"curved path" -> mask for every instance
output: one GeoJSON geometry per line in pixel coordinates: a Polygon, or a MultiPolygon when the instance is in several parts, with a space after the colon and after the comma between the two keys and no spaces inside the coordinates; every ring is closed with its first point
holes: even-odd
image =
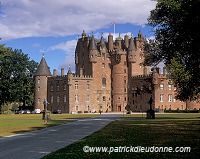
{"type": "Polygon", "coordinates": [[[66,146],[95,132],[102,128],[111,122],[117,119],[122,115],[120,114],[102,114],[104,115],[98,117],[92,118],[82,119],[75,122],[70,123],[53,127],[43,129],[22,134],[11,136],[0,138],[0,159],[38,159],[50,153],[66,146]]]}

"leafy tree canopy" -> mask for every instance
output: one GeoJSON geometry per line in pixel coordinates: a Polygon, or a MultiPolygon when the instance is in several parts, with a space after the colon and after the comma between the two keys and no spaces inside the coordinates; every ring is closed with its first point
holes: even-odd
{"type": "Polygon", "coordinates": [[[34,80],[33,76],[36,71],[38,65],[34,60],[30,61],[28,55],[23,53],[22,50],[13,49],[6,47],[3,46],[5,45],[0,45],[0,105],[4,103],[13,102],[23,102],[25,105],[25,102],[30,102],[26,104],[31,104],[32,101],[33,103],[34,84],[34,80]]]}
{"type": "Polygon", "coordinates": [[[187,100],[199,99],[200,93],[200,47],[199,43],[200,39],[200,8],[200,0],[157,0],[157,4],[155,9],[151,11],[151,14],[148,20],[149,25],[155,28],[155,40],[150,42],[146,44],[145,48],[148,53],[145,60],[144,64],[154,66],[162,61],[166,66],[170,77],[173,79],[174,83],[177,87],[177,98],[178,98],[184,101],[187,100]]]}

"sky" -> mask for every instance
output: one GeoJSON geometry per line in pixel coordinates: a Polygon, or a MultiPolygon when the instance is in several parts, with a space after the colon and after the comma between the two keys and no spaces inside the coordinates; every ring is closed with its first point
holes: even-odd
{"type": "Polygon", "coordinates": [[[146,38],[154,38],[153,28],[147,25],[147,19],[150,15],[151,10],[155,9],[156,2],[151,0],[55,0],[5,0],[1,0],[0,13],[0,35],[1,39],[0,44],[7,44],[4,46],[16,49],[22,49],[23,53],[28,54],[30,60],[34,60],[39,63],[43,55],[43,53],[52,74],[53,69],[57,69],[59,73],[61,68],[65,68],[65,75],[70,65],[73,72],[75,71],[74,54],[77,40],[85,29],[86,34],[91,36],[93,32],[95,38],[101,38],[102,32],[105,39],[109,33],[114,34],[114,26],[111,22],[115,22],[115,36],[117,37],[120,33],[122,38],[126,34],[136,36],[140,30],[146,38]]]}

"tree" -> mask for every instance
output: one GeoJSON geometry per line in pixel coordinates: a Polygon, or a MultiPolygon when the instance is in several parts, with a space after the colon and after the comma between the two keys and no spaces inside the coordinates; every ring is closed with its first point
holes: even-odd
{"type": "Polygon", "coordinates": [[[23,105],[26,105],[26,101],[33,102],[34,84],[34,80],[33,76],[36,71],[38,64],[34,61],[29,61],[29,59],[28,55],[23,53],[22,50],[16,50],[18,49],[13,50],[10,48],[4,47],[2,44],[0,47],[0,79],[1,77],[0,84],[0,106],[4,103],[13,102],[23,102],[23,105]]]}
{"type": "Polygon", "coordinates": [[[149,52],[146,56],[144,64],[154,66],[162,61],[165,64],[169,74],[177,88],[177,98],[184,101],[187,100],[199,99],[200,95],[200,44],[199,46],[200,36],[199,32],[200,26],[200,0],[157,0],[157,4],[155,9],[151,11],[151,15],[148,19],[148,24],[155,28],[155,40],[148,42],[145,46],[146,51],[149,52]]]}

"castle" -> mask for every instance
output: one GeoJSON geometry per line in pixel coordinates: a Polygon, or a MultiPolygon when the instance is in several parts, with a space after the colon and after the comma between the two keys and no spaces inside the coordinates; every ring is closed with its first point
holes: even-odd
{"type": "Polygon", "coordinates": [[[34,105],[35,109],[43,110],[44,108],[43,102],[46,98],[49,103],[48,106],[48,110],[52,111],[58,109],[66,113],[78,113],[99,112],[99,110],[104,112],[137,111],[145,111],[149,109],[148,101],[152,95],[153,100],[153,109],[160,111],[167,109],[181,109],[179,110],[200,108],[200,104],[195,102],[183,102],[175,99],[176,88],[168,77],[165,68],[161,74],[160,68],[155,68],[151,72],[149,67],[142,64],[145,56],[144,45],[146,39],[143,37],[142,33],[139,32],[137,37],[130,37],[126,35],[122,39],[120,36],[113,41],[113,35],[109,34],[106,42],[102,35],[101,39],[95,39],[92,34],[92,38],[83,31],[82,37],[78,39],[75,51],[76,74],[72,73],[70,67],[66,76],[64,73],[64,69],[61,69],[61,76],[57,75],[56,70],[53,70],[53,76],[50,72],[44,57],[43,56],[35,76],[35,94],[34,105]]]}

